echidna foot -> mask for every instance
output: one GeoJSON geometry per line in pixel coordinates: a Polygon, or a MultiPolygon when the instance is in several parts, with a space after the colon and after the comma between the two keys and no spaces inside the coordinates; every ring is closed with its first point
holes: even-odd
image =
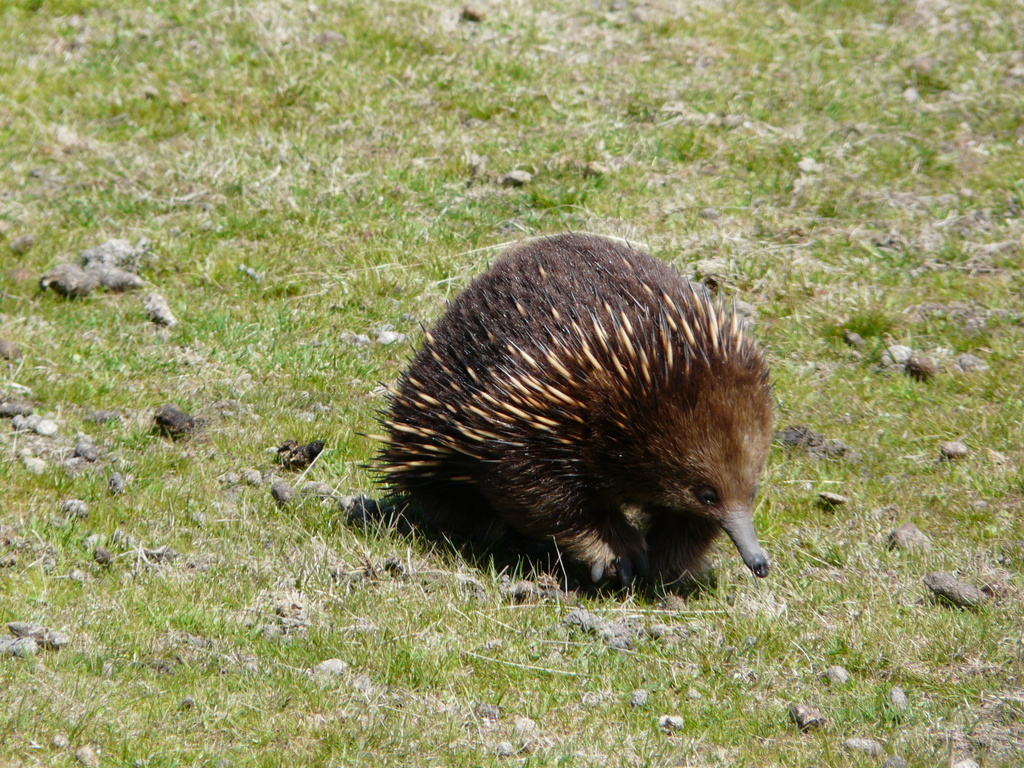
{"type": "Polygon", "coordinates": [[[601,582],[606,578],[613,578],[617,576],[622,587],[627,588],[633,584],[635,577],[645,581],[649,575],[649,560],[646,552],[642,551],[628,556],[618,556],[608,560],[594,562],[591,567],[591,580],[596,584],[601,582]]]}

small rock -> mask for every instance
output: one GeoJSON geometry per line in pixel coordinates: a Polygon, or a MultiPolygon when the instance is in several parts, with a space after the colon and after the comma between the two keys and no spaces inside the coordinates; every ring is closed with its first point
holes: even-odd
{"type": "Polygon", "coordinates": [[[127,484],[124,476],[121,473],[115,472],[110,475],[108,482],[108,488],[111,495],[118,495],[124,492],[127,484]]]}
{"type": "Polygon", "coordinates": [[[134,246],[128,239],[114,238],[94,247],[82,250],[79,254],[83,266],[87,269],[103,266],[109,266],[127,270],[137,272],[143,261],[150,253],[150,242],[145,238],[140,238],[134,246]]]}
{"type": "Polygon", "coordinates": [[[28,472],[34,475],[41,475],[46,471],[47,465],[44,460],[27,453],[22,453],[20,457],[23,464],[28,472]]]}
{"type": "Polygon", "coordinates": [[[588,177],[601,177],[608,173],[608,167],[597,161],[589,161],[584,167],[584,175],[588,177]]]}
{"type": "Polygon", "coordinates": [[[11,251],[17,255],[22,255],[28,252],[37,240],[33,234],[27,233],[16,237],[9,241],[8,246],[11,251]]]}
{"type": "Polygon", "coordinates": [[[636,708],[645,707],[648,703],[650,694],[646,689],[638,689],[633,691],[629,703],[631,707],[636,708]]]}
{"type": "Polygon", "coordinates": [[[124,292],[139,289],[145,286],[145,282],[136,274],[108,265],[94,265],[86,268],[87,273],[94,276],[98,280],[100,285],[114,292],[124,292]]]}
{"type": "Polygon", "coordinates": [[[84,435],[78,435],[73,456],[82,458],[90,462],[94,462],[98,460],[100,454],[99,450],[95,445],[90,438],[84,435]]]}
{"type": "Polygon", "coordinates": [[[196,707],[196,701],[193,696],[190,695],[183,698],[179,704],[179,709],[184,710],[190,710],[196,707]]]}
{"type": "Polygon", "coordinates": [[[850,447],[836,439],[828,439],[806,426],[802,425],[794,425],[776,433],[775,437],[786,446],[793,447],[801,447],[812,459],[828,459],[841,457],[850,454],[850,447]]]}
{"type": "Polygon", "coordinates": [[[907,763],[902,757],[895,755],[888,757],[881,765],[880,768],[907,768],[907,763]]]}
{"type": "Polygon", "coordinates": [[[346,516],[346,523],[354,525],[359,525],[371,522],[381,517],[381,510],[377,501],[363,494],[349,496],[344,496],[338,499],[338,507],[346,516]]]}
{"type": "Polygon", "coordinates": [[[160,562],[171,562],[179,557],[179,553],[167,545],[162,545],[155,548],[142,548],[139,553],[141,559],[145,561],[160,562]]]}
{"type": "Polygon", "coordinates": [[[99,544],[94,551],[93,556],[94,561],[103,566],[108,566],[114,561],[114,555],[105,547],[99,544]]]}
{"type": "Polygon", "coordinates": [[[906,694],[901,687],[896,686],[891,689],[888,696],[890,703],[895,711],[899,713],[903,713],[908,709],[909,703],[906,694]]]}
{"type": "Polygon", "coordinates": [[[311,465],[323,450],[325,445],[323,441],[318,440],[302,446],[296,440],[286,440],[277,450],[278,460],[285,469],[297,470],[304,469],[311,465]]]}
{"type": "Polygon", "coordinates": [[[844,745],[848,750],[865,754],[874,757],[882,755],[884,751],[882,745],[876,740],[867,738],[854,737],[845,740],[844,745]]]}
{"type": "Polygon", "coordinates": [[[815,709],[806,705],[800,704],[793,704],[790,708],[790,718],[798,727],[802,731],[807,731],[823,727],[828,722],[822,713],[815,709]]]}
{"type": "Polygon", "coordinates": [[[83,570],[75,568],[68,572],[68,576],[69,580],[74,581],[83,585],[87,579],[87,574],[83,570]]]}
{"type": "Polygon", "coordinates": [[[164,297],[160,293],[153,292],[148,295],[144,301],[143,309],[146,315],[149,320],[156,324],[171,327],[177,324],[177,321],[170,309],[169,305],[164,297]]]}
{"type": "Polygon", "coordinates": [[[797,163],[798,167],[802,172],[810,174],[813,173],[820,173],[825,170],[825,165],[818,162],[810,157],[804,157],[797,163]]]}
{"type": "Polygon", "coordinates": [[[70,746],[70,740],[64,733],[57,733],[52,737],[51,742],[52,746],[57,749],[68,749],[70,746]]]}
{"type": "Polygon", "coordinates": [[[988,598],[983,592],[975,587],[957,579],[951,574],[947,572],[934,572],[925,576],[923,580],[926,586],[938,597],[958,607],[975,608],[983,604],[988,598]]]}
{"type": "Polygon", "coordinates": [[[980,358],[967,352],[958,356],[954,362],[954,369],[959,372],[964,373],[981,372],[989,369],[989,366],[980,358]]]}
{"type": "Polygon", "coordinates": [[[474,707],[474,714],[490,726],[496,724],[500,718],[500,708],[496,705],[482,702],[478,702],[474,707]]]}
{"type": "Polygon", "coordinates": [[[913,87],[907,87],[902,94],[903,99],[908,103],[915,103],[920,99],[920,95],[917,89],[913,87]]]}
{"type": "Polygon", "coordinates": [[[463,21],[478,23],[482,22],[485,18],[485,14],[482,8],[476,5],[471,4],[463,7],[460,16],[463,21]]]}
{"type": "Polygon", "coordinates": [[[0,637],[0,657],[6,656],[23,657],[33,656],[38,652],[39,647],[35,640],[31,638],[22,638],[0,637]]]}
{"type": "Polygon", "coordinates": [[[882,354],[881,359],[882,364],[887,367],[898,366],[905,366],[907,362],[913,354],[913,350],[909,347],[902,345],[892,345],[882,354]]]}
{"type": "Polygon", "coordinates": [[[970,452],[969,448],[961,441],[947,441],[940,444],[939,449],[940,455],[942,459],[951,461],[961,459],[967,456],[970,452]]]}
{"type": "Polygon", "coordinates": [[[58,651],[70,642],[69,636],[62,632],[50,630],[43,626],[29,622],[11,622],[7,625],[9,630],[15,637],[32,639],[37,645],[46,650],[58,651]]]}
{"type": "Polygon", "coordinates": [[[819,504],[826,509],[834,509],[849,503],[849,498],[842,495],[830,492],[821,492],[818,494],[819,504]]]}
{"type": "Polygon", "coordinates": [[[523,170],[513,170],[502,177],[501,181],[505,186],[518,187],[524,186],[533,180],[533,174],[523,170]]]}
{"type": "Polygon", "coordinates": [[[683,717],[676,715],[670,715],[666,714],[659,717],[658,720],[659,727],[666,732],[674,732],[682,730],[685,724],[685,721],[683,717]]]}
{"type": "Polygon", "coordinates": [[[913,523],[905,523],[891,532],[888,538],[890,548],[911,551],[917,551],[928,552],[931,547],[931,540],[913,523]]]}
{"type": "Polygon", "coordinates": [[[77,499],[67,499],[62,502],[60,509],[62,513],[69,517],[80,519],[86,519],[89,514],[89,506],[87,502],[77,499]]]}
{"type": "Polygon", "coordinates": [[[0,358],[10,361],[14,361],[19,359],[22,357],[22,353],[19,347],[15,343],[0,338],[0,358]]]}
{"type": "Polygon", "coordinates": [[[103,424],[114,421],[119,422],[122,418],[121,413],[115,410],[96,410],[86,415],[85,420],[98,424],[103,424]]]}
{"type": "Polygon", "coordinates": [[[11,552],[0,555],[0,569],[7,568],[12,568],[16,566],[18,561],[16,553],[11,552]]]}
{"type": "Polygon", "coordinates": [[[156,410],[154,417],[155,426],[158,432],[174,439],[183,437],[196,430],[199,424],[195,418],[171,404],[165,404],[156,410]]]}
{"type": "Polygon", "coordinates": [[[283,507],[288,504],[294,494],[293,488],[287,484],[282,482],[278,482],[271,485],[270,491],[274,500],[279,506],[283,507]]]}
{"type": "Polygon", "coordinates": [[[237,485],[241,482],[241,476],[237,473],[229,471],[225,473],[218,478],[219,482],[223,485],[229,487],[237,485]]]}
{"type": "Polygon", "coordinates": [[[43,275],[40,279],[39,285],[42,290],[49,289],[66,298],[84,298],[99,286],[99,279],[74,264],[61,264],[43,275]]]}
{"type": "Polygon", "coordinates": [[[50,437],[56,434],[58,430],[58,426],[54,421],[47,419],[41,419],[33,425],[32,429],[41,436],[50,437]]]}
{"type": "Polygon", "coordinates": [[[513,729],[516,735],[521,737],[532,736],[538,733],[539,729],[538,724],[530,717],[520,716],[515,718],[513,725],[513,729]]]}
{"type": "Polygon", "coordinates": [[[603,622],[599,617],[592,613],[583,609],[573,609],[562,619],[562,623],[567,626],[574,626],[589,632],[595,632],[602,626],[603,622]]]}
{"type": "Polygon", "coordinates": [[[390,330],[381,330],[376,333],[376,341],[382,345],[389,345],[396,342],[404,341],[407,335],[390,330]]]}
{"type": "Polygon", "coordinates": [[[980,768],[979,763],[971,758],[967,758],[958,761],[951,766],[951,768],[980,768]]]}
{"type": "Polygon", "coordinates": [[[4,418],[23,417],[28,417],[33,415],[33,407],[27,403],[12,401],[6,401],[0,404],[0,417],[4,418]]]}
{"type": "Polygon", "coordinates": [[[508,741],[501,741],[496,744],[494,750],[496,755],[500,757],[508,757],[514,755],[516,751],[513,744],[508,741]]]}
{"type": "Polygon", "coordinates": [[[824,677],[833,685],[844,685],[849,682],[850,676],[847,670],[843,666],[830,666],[824,673],[824,677]]]}
{"type": "Polygon", "coordinates": [[[861,350],[865,349],[866,345],[866,341],[857,333],[848,329],[844,329],[843,336],[844,341],[850,346],[856,349],[861,350]]]}
{"type": "Polygon", "coordinates": [[[314,666],[310,671],[312,675],[327,677],[338,677],[347,673],[349,665],[341,659],[333,658],[322,661],[314,666]]]}
{"type": "Polygon", "coordinates": [[[920,355],[914,355],[909,358],[905,364],[905,371],[913,380],[921,382],[928,382],[938,374],[938,367],[930,358],[920,355]]]}
{"type": "Polygon", "coordinates": [[[97,753],[91,746],[85,745],[76,750],[75,755],[76,759],[86,768],[98,768],[99,764],[99,759],[97,753]]]}
{"type": "Polygon", "coordinates": [[[261,473],[257,470],[249,468],[242,470],[240,478],[246,485],[258,488],[262,486],[263,480],[261,473]]]}

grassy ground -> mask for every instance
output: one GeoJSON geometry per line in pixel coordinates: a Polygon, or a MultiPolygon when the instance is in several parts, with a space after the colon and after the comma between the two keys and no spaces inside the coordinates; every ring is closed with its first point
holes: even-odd
{"type": "Polygon", "coordinates": [[[48,439],[0,425],[0,622],[32,621],[69,634],[69,646],[28,658],[0,657],[0,764],[41,765],[99,764],[112,766],[261,765],[873,766],[896,754],[912,766],[946,765],[970,757],[983,766],[1018,766],[1024,743],[1024,392],[1021,381],[1024,170],[1024,10],[1017,4],[978,0],[784,2],[524,2],[479,4],[482,20],[463,19],[461,5],[429,2],[268,3],[15,0],[0,4],[0,338],[21,348],[22,357],[0,363],[0,396],[30,402],[60,428],[48,439]],[[820,460],[778,444],[770,457],[755,518],[776,569],[756,582],[729,547],[719,547],[714,584],[689,599],[570,592],[560,599],[511,593],[518,575],[398,529],[351,527],[335,504],[305,496],[280,509],[267,489],[271,479],[299,482],[266,452],[287,438],[324,440],[328,449],[304,476],[343,493],[374,492],[366,463],[383,382],[394,382],[426,324],[507,241],[570,229],[624,236],[751,305],[773,369],[780,425],[803,424],[850,447],[844,458],[820,460]],[[142,275],[169,303],[179,325],[159,330],[145,316],[141,294],[99,291],[76,301],[36,290],[40,273],[114,237],[152,242],[142,275]],[[931,599],[921,577],[945,569],[992,594],[978,611],[947,608],[931,599]],[[176,442],[152,433],[153,410],[168,401],[206,420],[202,433],[176,442]],[[880,364],[888,344],[903,344],[935,360],[940,372],[924,383],[880,364]],[[620,627],[629,648],[562,623],[576,603],[620,627]],[[930,552],[889,550],[886,535],[912,521],[933,540],[930,552]],[[829,723],[802,734],[787,716],[793,702],[818,708],[829,723]],[[96,464],[68,463],[79,432],[102,449],[96,464]],[[971,451],[962,461],[939,461],[939,443],[959,438],[971,451]],[[310,676],[306,670],[331,657],[350,665],[341,677],[310,676]],[[65,520],[59,504],[72,496],[90,503],[88,518],[65,520]],[[819,491],[843,493],[850,503],[828,512],[815,503],[819,491]],[[871,756],[845,745],[854,736],[879,740],[884,754],[871,756]],[[98,426],[85,417],[96,409],[119,409],[123,420],[98,426]],[[223,477],[249,468],[264,474],[261,488],[223,477]],[[989,368],[960,374],[953,363],[967,352],[989,368]],[[374,340],[388,325],[409,338],[386,346],[374,340]],[[851,679],[830,685],[821,674],[838,664],[851,679]],[[161,545],[180,554],[167,563],[143,552],[161,545]],[[502,182],[513,169],[533,174],[522,187],[502,182]],[[123,495],[107,491],[112,472],[128,478],[123,495]],[[866,338],[863,351],[843,343],[847,328],[866,338]],[[659,728],[662,714],[682,717],[680,731],[659,728]],[[889,699],[897,685],[909,699],[902,712],[889,699]],[[649,691],[647,706],[629,706],[634,689],[649,691]],[[98,544],[112,551],[112,564],[94,562],[98,544]],[[500,707],[496,724],[479,705],[500,707]]]}

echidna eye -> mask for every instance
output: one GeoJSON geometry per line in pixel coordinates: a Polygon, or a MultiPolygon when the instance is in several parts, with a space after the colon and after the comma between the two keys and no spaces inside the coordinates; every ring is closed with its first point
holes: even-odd
{"type": "Polygon", "coordinates": [[[713,506],[719,503],[719,496],[716,490],[710,487],[702,487],[696,490],[696,498],[703,504],[707,506],[713,506]]]}

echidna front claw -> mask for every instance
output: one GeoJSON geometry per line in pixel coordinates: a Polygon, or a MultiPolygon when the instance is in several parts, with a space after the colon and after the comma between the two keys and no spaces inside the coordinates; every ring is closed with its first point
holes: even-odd
{"type": "Polygon", "coordinates": [[[598,561],[592,565],[590,574],[592,583],[597,584],[601,583],[603,581],[606,569],[606,563],[598,561]]]}
{"type": "Polygon", "coordinates": [[[625,588],[630,588],[633,584],[635,579],[645,580],[649,574],[649,563],[646,551],[630,557],[628,556],[621,556],[615,559],[615,565],[619,578],[621,586],[625,588]]]}

